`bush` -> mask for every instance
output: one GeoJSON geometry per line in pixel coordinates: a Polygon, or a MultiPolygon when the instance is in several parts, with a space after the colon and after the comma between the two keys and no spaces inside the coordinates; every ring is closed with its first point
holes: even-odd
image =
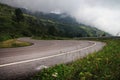
{"type": "Polygon", "coordinates": [[[70,78],[72,74],[71,73],[73,69],[72,67],[69,67],[65,65],[61,64],[62,65],[58,65],[52,68],[52,67],[48,69],[43,69],[39,74],[35,76],[36,77],[31,80],[66,80],[70,78]]]}
{"type": "Polygon", "coordinates": [[[11,36],[6,34],[7,35],[0,35],[0,40],[1,42],[6,40],[11,39],[11,36]]]}

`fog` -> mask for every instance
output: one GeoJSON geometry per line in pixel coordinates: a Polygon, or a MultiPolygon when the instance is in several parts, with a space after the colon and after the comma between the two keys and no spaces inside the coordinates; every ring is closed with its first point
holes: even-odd
{"type": "Polygon", "coordinates": [[[70,15],[75,18],[76,18],[77,21],[84,24],[96,27],[97,28],[105,31],[110,33],[111,34],[116,35],[119,31],[120,33],[120,0],[0,0],[1,3],[5,3],[13,6],[20,7],[32,10],[33,11],[40,11],[44,12],[49,13],[53,12],[58,14],[62,13],[66,13],[70,15]]]}

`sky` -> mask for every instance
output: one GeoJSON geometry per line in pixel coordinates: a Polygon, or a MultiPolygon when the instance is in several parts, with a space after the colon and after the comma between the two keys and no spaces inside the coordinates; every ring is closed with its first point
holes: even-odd
{"type": "Polygon", "coordinates": [[[0,2],[8,4],[13,6],[20,7],[32,10],[33,11],[39,11],[47,13],[49,13],[53,12],[58,14],[62,13],[66,13],[75,18],[76,18],[76,20],[80,23],[82,23],[88,25],[93,26],[99,29],[107,32],[113,35],[118,35],[116,34],[120,32],[120,0],[0,0],[0,2]]]}

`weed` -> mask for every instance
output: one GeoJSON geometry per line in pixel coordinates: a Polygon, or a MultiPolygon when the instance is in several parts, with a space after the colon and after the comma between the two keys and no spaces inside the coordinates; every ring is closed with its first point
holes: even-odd
{"type": "Polygon", "coordinates": [[[5,40],[7,41],[0,42],[0,48],[7,48],[20,47],[33,45],[31,43],[20,41],[15,39],[11,39],[9,40],[5,40]]]}

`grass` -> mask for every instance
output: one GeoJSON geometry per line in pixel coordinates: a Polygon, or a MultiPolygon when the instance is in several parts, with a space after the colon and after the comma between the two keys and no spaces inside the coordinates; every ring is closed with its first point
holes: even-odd
{"type": "Polygon", "coordinates": [[[32,39],[41,40],[70,40],[71,38],[64,37],[60,37],[50,36],[43,36],[41,37],[33,36],[32,39]]]}
{"type": "Polygon", "coordinates": [[[100,51],[89,55],[88,56],[68,64],[63,64],[57,65],[53,67],[47,68],[49,69],[44,69],[42,70],[33,77],[32,80],[120,80],[120,40],[114,39],[108,39],[104,40],[104,39],[101,41],[106,42],[107,45],[103,48],[104,49],[100,51]]]}
{"type": "Polygon", "coordinates": [[[27,42],[20,41],[16,39],[11,39],[9,40],[5,40],[7,41],[0,42],[0,48],[8,48],[21,47],[33,45],[31,43],[27,42]]]}

